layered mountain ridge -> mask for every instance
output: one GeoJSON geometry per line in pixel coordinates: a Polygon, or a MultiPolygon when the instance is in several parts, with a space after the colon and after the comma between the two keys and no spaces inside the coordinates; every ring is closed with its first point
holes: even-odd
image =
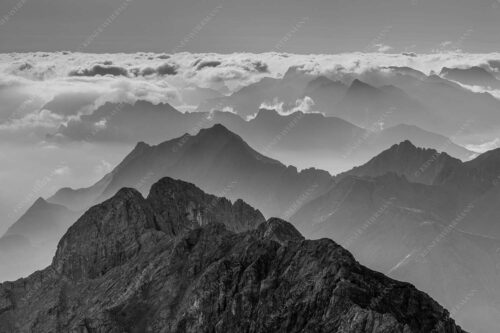
{"type": "Polygon", "coordinates": [[[35,268],[41,268],[50,261],[54,254],[57,243],[66,230],[70,223],[76,220],[81,213],[70,210],[62,205],[50,203],[42,198],[38,198],[33,204],[6,232],[0,239],[0,275],[2,280],[12,279],[27,275],[33,272],[35,268]]]}
{"type": "Polygon", "coordinates": [[[497,226],[487,214],[499,214],[495,201],[499,194],[494,177],[498,161],[496,151],[481,155],[472,161],[464,163],[445,154],[433,150],[418,148],[408,141],[393,146],[364,165],[335,177],[323,171],[312,169],[299,172],[296,168],[286,166],[253,150],[240,137],[219,125],[202,131],[196,136],[188,134],[155,146],[142,142],[112,171],[93,186],[79,190],[63,189],[48,201],[84,210],[88,202],[97,203],[111,197],[122,187],[134,187],[146,196],[151,185],[162,177],[169,176],[194,182],[205,190],[236,201],[239,197],[257,207],[263,207],[264,215],[288,218],[308,238],[329,237],[351,250],[362,263],[400,279],[410,281],[450,308],[461,301],[472,289],[476,290],[474,299],[465,306],[464,313],[458,315],[458,319],[477,332],[489,332],[472,324],[494,325],[496,303],[500,297],[494,289],[500,278],[495,268],[498,263],[497,250],[500,244],[496,236],[497,226]],[[438,272],[448,283],[435,283],[438,272]],[[470,318],[463,317],[480,310],[480,319],[475,315],[470,318]]]}
{"type": "Polygon", "coordinates": [[[351,332],[463,332],[440,305],[407,283],[397,282],[358,264],[349,252],[330,240],[306,241],[290,223],[278,219],[262,220],[262,215],[243,202],[233,205],[225,199],[207,195],[191,184],[165,177],[154,185],[146,199],[135,189],[122,189],[109,200],[90,209],[71,227],[59,243],[57,253],[49,267],[26,278],[0,284],[0,331],[17,332],[35,331],[40,332],[64,331],[71,332],[197,332],[202,331],[225,332],[296,332],[303,331],[326,332],[336,331],[351,332]],[[228,229],[245,231],[236,234],[228,229]]]}
{"type": "MultiPolygon", "coordinates": [[[[316,185],[318,193],[329,186],[334,178],[327,172],[313,168],[299,171],[294,167],[284,165],[255,151],[238,136],[219,124],[208,129],[203,129],[195,136],[187,135],[153,146],[141,143],[107,176],[90,188],[83,190],[76,190],[69,196],[75,196],[76,192],[95,193],[94,203],[107,199],[123,186],[136,188],[146,194],[152,184],[165,175],[193,182],[205,190],[217,194],[223,193],[233,199],[241,198],[258,208],[267,216],[281,216],[299,195],[310,187],[316,185]]],[[[48,200],[57,203],[61,195],[57,194],[48,200]]],[[[66,195],[71,190],[64,190],[66,195]]]]}
{"type": "Polygon", "coordinates": [[[494,331],[497,324],[496,318],[500,312],[498,286],[500,282],[498,250],[500,246],[500,235],[497,222],[499,214],[498,203],[499,198],[498,163],[499,152],[495,150],[484,154],[469,162],[463,163],[443,153],[414,147],[409,141],[390,148],[364,165],[338,176],[336,184],[326,193],[304,204],[290,219],[300,232],[313,239],[327,237],[334,239],[347,248],[364,264],[377,270],[385,272],[392,277],[412,282],[419,288],[426,291],[448,307],[452,307],[459,303],[473,290],[475,296],[465,304],[456,319],[471,331],[488,333],[494,331]]]}

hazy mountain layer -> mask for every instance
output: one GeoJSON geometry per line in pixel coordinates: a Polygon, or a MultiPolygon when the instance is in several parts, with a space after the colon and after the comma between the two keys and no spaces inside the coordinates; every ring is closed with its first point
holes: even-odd
{"type": "Polygon", "coordinates": [[[73,140],[84,140],[96,142],[134,142],[142,141],[155,144],[180,136],[185,133],[194,134],[201,128],[209,128],[218,122],[239,135],[258,151],[266,155],[283,157],[282,152],[289,153],[291,158],[282,161],[295,165],[298,159],[292,156],[309,154],[307,160],[310,165],[327,169],[321,162],[325,154],[345,168],[332,167],[333,172],[339,172],[364,162],[381,151],[404,140],[410,140],[419,146],[445,151],[452,156],[463,160],[471,157],[473,153],[462,147],[457,145],[444,136],[426,131],[416,126],[400,124],[390,128],[384,118],[392,117],[391,113],[382,114],[376,122],[365,124],[367,128],[361,128],[337,117],[299,111],[284,114],[270,109],[254,109],[255,117],[245,120],[235,113],[215,111],[210,113],[181,113],[167,104],[154,105],[143,101],[132,104],[106,104],[89,115],[60,127],[55,138],[61,137],[73,140]]]}
{"type": "Polygon", "coordinates": [[[17,222],[14,223],[0,239],[0,280],[14,279],[22,276],[26,276],[36,270],[44,268],[54,255],[57,243],[70,225],[81,213],[74,212],[61,205],[49,203],[40,197],[17,222]]]}
{"type": "Polygon", "coordinates": [[[361,177],[375,177],[384,175],[390,172],[405,176],[409,181],[431,185],[435,182],[437,178],[443,177],[443,169],[445,173],[450,169],[460,166],[463,163],[459,160],[451,157],[445,153],[439,153],[433,149],[429,149],[417,148],[408,140],[393,146],[389,149],[384,151],[363,165],[352,169],[342,175],[353,175],[361,177]]]}
{"type": "Polygon", "coordinates": [[[49,201],[58,202],[59,198],[72,197],[79,203],[78,192],[86,198],[86,192],[95,194],[93,200],[95,204],[110,197],[121,187],[130,186],[147,193],[151,185],[159,179],[166,176],[192,181],[207,191],[234,199],[242,198],[254,206],[259,207],[266,216],[283,216],[287,212],[305,191],[309,190],[312,197],[324,191],[334,179],[325,171],[310,169],[299,172],[293,167],[287,167],[279,162],[266,157],[255,151],[238,136],[221,125],[216,125],[208,129],[203,129],[195,136],[188,135],[153,146],[141,143],[108,175],[101,181],[86,190],[74,190],[64,189],[64,194],[58,193],[49,201]]]}
{"type": "Polygon", "coordinates": [[[500,80],[497,80],[496,77],[485,69],[481,67],[474,66],[469,68],[450,68],[444,67],[441,71],[440,75],[444,76],[445,78],[459,82],[463,84],[473,86],[490,87],[493,89],[500,89],[500,80]]]}
{"type": "Polygon", "coordinates": [[[382,153],[366,164],[339,176],[337,183],[329,192],[302,206],[290,220],[308,237],[315,238],[330,237],[351,250],[364,264],[387,273],[391,276],[412,282],[450,308],[460,305],[456,315],[458,322],[474,332],[493,332],[499,310],[500,295],[497,291],[500,282],[498,250],[500,246],[497,218],[499,214],[498,203],[499,196],[498,181],[498,151],[491,151],[465,164],[435,151],[417,148],[409,142],[403,142],[382,153]]]}

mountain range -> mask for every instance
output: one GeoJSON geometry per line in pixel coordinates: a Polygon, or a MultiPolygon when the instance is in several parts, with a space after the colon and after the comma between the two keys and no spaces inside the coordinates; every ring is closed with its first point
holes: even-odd
{"type": "Polygon", "coordinates": [[[441,71],[440,75],[448,79],[456,81],[466,85],[474,86],[478,86],[495,89],[500,89],[500,81],[492,74],[482,67],[475,66],[468,68],[450,68],[444,67],[441,71]]]}
{"type": "Polygon", "coordinates": [[[337,176],[337,182],[328,192],[304,204],[290,219],[300,232],[313,239],[327,237],[335,240],[353,252],[362,263],[396,278],[410,281],[450,308],[460,304],[471,292],[475,296],[464,305],[457,317],[464,326],[475,332],[493,332],[496,325],[500,295],[497,291],[500,282],[499,265],[500,235],[497,222],[498,209],[494,203],[500,198],[498,190],[499,150],[491,151],[465,163],[433,150],[417,148],[409,142],[405,141],[380,154],[364,165],[337,176]]]}
{"type": "MultiPolygon", "coordinates": [[[[152,185],[165,176],[191,181],[205,191],[234,200],[242,199],[262,211],[264,216],[289,219],[307,238],[330,238],[352,251],[362,263],[398,279],[410,281],[449,308],[453,308],[472,292],[474,296],[456,315],[460,323],[476,332],[488,332],[494,327],[500,298],[495,287],[500,281],[496,267],[499,263],[500,234],[496,222],[489,216],[497,216],[498,189],[499,151],[495,150],[481,155],[470,161],[464,162],[432,149],[417,148],[409,141],[394,145],[365,164],[335,176],[317,169],[298,170],[267,157],[252,149],[244,140],[221,125],[216,125],[195,135],[187,134],[155,146],[140,142],[118,166],[94,185],[81,189],[63,188],[46,201],[57,207],[61,205],[81,214],[91,206],[112,198],[122,187],[133,187],[146,196],[152,185]]],[[[58,233],[62,234],[75,220],[68,218],[58,233]]],[[[50,263],[41,261],[36,268],[41,269],[40,265],[50,263]]],[[[39,220],[40,224],[52,222],[39,220]]]]}
{"type": "Polygon", "coordinates": [[[8,242],[7,236],[18,235],[31,242],[45,244],[44,256],[40,258],[40,252],[37,247],[26,247],[24,243],[13,244],[5,254],[5,261],[17,258],[15,267],[7,266],[0,278],[3,279],[21,276],[27,272],[42,268],[50,262],[58,240],[72,223],[91,206],[108,199],[123,187],[135,188],[145,195],[149,192],[151,185],[163,177],[168,176],[193,182],[208,192],[227,197],[233,200],[243,199],[261,210],[267,217],[276,216],[290,216],[302,200],[301,196],[306,193],[312,198],[328,189],[334,179],[328,172],[316,169],[298,170],[262,155],[254,150],[238,136],[221,125],[216,125],[208,129],[202,129],[196,136],[186,134],[178,138],[154,146],[141,142],[109,173],[90,187],[77,189],[63,188],[46,200],[40,199],[32,206],[24,216],[14,223],[0,243],[8,242]]]}
{"type": "Polygon", "coordinates": [[[458,81],[464,84],[477,83],[484,87],[495,86],[500,82],[489,72],[481,68],[461,69],[457,68],[449,69],[444,68],[440,77],[434,73],[428,75],[412,68],[392,66],[384,68],[375,68],[358,73],[335,73],[330,76],[317,76],[297,68],[291,69],[281,78],[266,78],[242,88],[231,95],[207,100],[198,107],[198,111],[220,110],[227,107],[243,117],[254,115],[259,106],[281,102],[285,110],[293,109],[297,100],[309,96],[314,102],[312,109],[330,116],[339,117],[365,129],[383,124],[385,128],[403,124],[417,126],[423,129],[449,137],[456,137],[459,142],[489,140],[495,139],[499,130],[500,116],[498,112],[500,101],[487,92],[479,93],[470,90],[453,81],[458,81]]]}
{"type": "Polygon", "coordinates": [[[447,137],[427,131],[413,125],[399,124],[392,127],[377,124],[368,128],[361,128],[340,118],[316,113],[307,113],[296,111],[289,114],[281,114],[275,109],[260,109],[253,118],[245,120],[238,115],[230,112],[217,111],[209,112],[180,112],[168,104],[155,105],[144,101],[139,101],[134,104],[119,104],[107,103],[89,115],[72,120],[68,124],[61,126],[56,134],[51,136],[52,139],[75,140],[83,140],[93,142],[137,142],[142,141],[155,144],[178,137],[186,133],[194,134],[202,128],[207,128],[219,123],[239,135],[259,152],[288,164],[296,165],[302,168],[311,167],[323,168],[335,174],[365,162],[370,158],[394,144],[408,139],[420,146],[444,151],[457,158],[464,160],[470,159],[474,153],[454,143],[447,137]],[[330,158],[325,160],[325,154],[330,158]],[[309,161],[307,166],[303,161],[309,161]]]}
{"type": "Polygon", "coordinates": [[[241,332],[333,332],[427,332],[458,333],[463,332],[438,303],[409,284],[395,281],[359,265],[350,253],[331,240],[306,241],[291,224],[279,219],[263,221],[260,213],[243,202],[234,205],[225,199],[207,195],[191,184],[164,178],[153,185],[146,199],[135,189],[121,188],[112,198],[88,210],[64,235],[58,245],[57,252],[50,266],[21,280],[0,284],[0,331],[17,332],[35,331],[40,332],[62,331],[71,332],[241,332]]]}

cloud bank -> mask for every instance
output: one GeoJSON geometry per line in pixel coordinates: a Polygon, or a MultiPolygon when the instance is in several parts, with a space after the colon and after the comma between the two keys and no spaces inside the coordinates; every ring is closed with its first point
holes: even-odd
{"type": "MultiPolygon", "coordinates": [[[[95,54],[64,52],[48,53],[41,52],[0,54],[0,94],[3,104],[0,108],[0,137],[5,138],[23,131],[22,140],[26,139],[25,133],[31,129],[33,133],[48,131],[88,113],[107,102],[132,102],[144,100],[154,103],[169,103],[180,110],[195,110],[198,105],[207,99],[228,95],[265,77],[282,78],[291,67],[295,68],[294,75],[318,76],[323,75],[342,81],[351,80],[353,76],[367,75],[372,71],[391,66],[407,67],[426,74],[439,73],[443,67],[456,68],[482,67],[500,78],[500,53],[480,54],[455,53],[419,54],[408,52],[401,54],[389,54],[390,46],[380,44],[377,53],[350,53],[330,55],[300,55],[274,52],[258,54],[245,53],[223,54],[206,53],[202,54],[183,53],[169,54],[141,53],[127,54],[95,54]]],[[[292,109],[310,110],[314,103],[303,99],[300,103],[307,103],[300,106],[291,106],[292,109]]],[[[483,87],[465,87],[476,92],[485,92],[483,87]]],[[[500,97],[500,92],[492,91],[493,96],[500,97]]]]}

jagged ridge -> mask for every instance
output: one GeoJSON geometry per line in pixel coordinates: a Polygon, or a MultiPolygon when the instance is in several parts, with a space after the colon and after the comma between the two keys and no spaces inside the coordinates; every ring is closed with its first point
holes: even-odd
{"type": "Polygon", "coordinates": [[[395,281],[359,265],[351,254],[332,241],[326,239],[306,241],[290,223],[277,219],[271,219],[255,228],[262,215],[244,203],[230,204],[225,200],[204,194],[193,185],[167,178],[154,185],[146,200],[134,189],[122,189],[113,198],[92,208],[72,226],[61,241],[53,265],[22,280],[0,284],[0,331],[4,332],[124,332],[333,332],[462,332],[441,306],[409,284],[395,281]],[[252,229],[238,234],[227,229],[220,221],[230,228],[239,229],[232,224],[231,218],[252,229]]]}

